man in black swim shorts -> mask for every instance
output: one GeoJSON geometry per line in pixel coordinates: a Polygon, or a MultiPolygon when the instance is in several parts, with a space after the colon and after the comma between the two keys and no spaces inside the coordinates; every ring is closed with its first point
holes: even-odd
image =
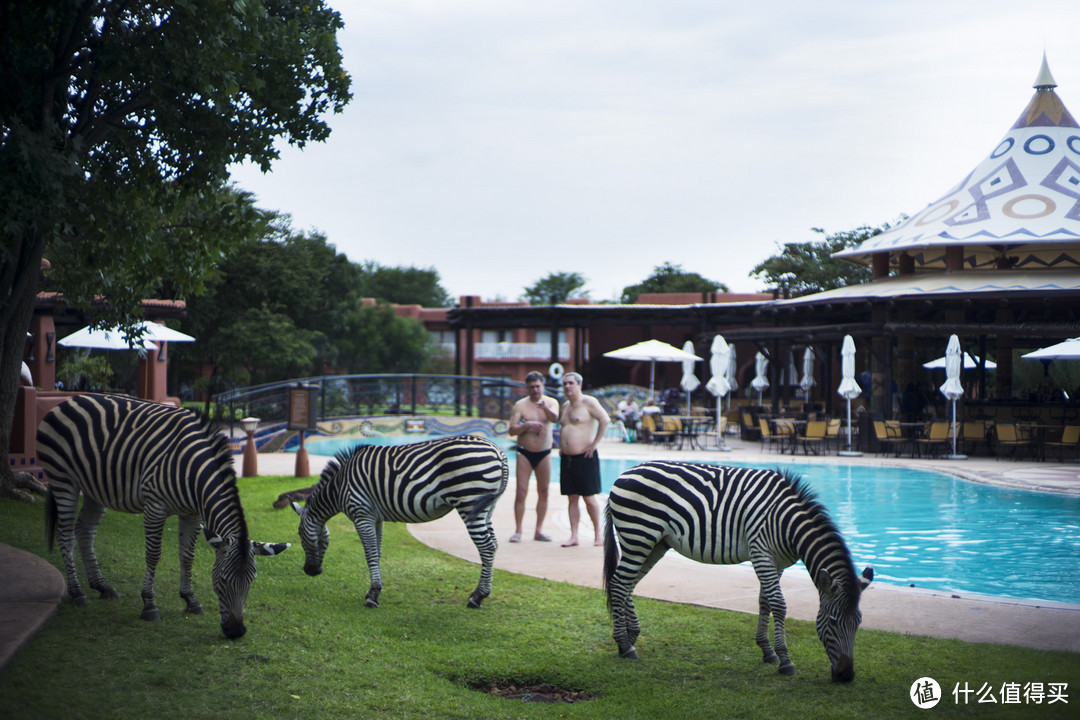
{"type": "Polygon", "coordinates": [[[510,417],[509,434],[517,438],[516,455],[516,489],[514,509],[515,519],[515,531],[510,538],[511,543],[521,542],[527,494],[531,475],[535,474],[537,489],[536,522],[534,540],[547,542],[552,539],[541,531],[546,514],[551,470],[550,454],[553,444],[553,423],[558,417],[558,401],[544,396],[544,375],[534,371],[525,376],[528,396],[515,403],[510,417]]]}
{"type": "Polygon", "coordinates": [[[594,545],[603,545],[600,519],[599,504],[596,498],[601,489],[599,458],[597,448],[605,433],[610,420],[608,414],[596,399],[582,393],[582,376],[572,371],[563,375],[563,388],[567,401],[562,405],[560,415],[560,482],[561,494],[568,496],[568,513],[572,534],[562,547],[578,546],[578,526],[580,518],[579,497],[583,500],[594,529],[594,545]]]}

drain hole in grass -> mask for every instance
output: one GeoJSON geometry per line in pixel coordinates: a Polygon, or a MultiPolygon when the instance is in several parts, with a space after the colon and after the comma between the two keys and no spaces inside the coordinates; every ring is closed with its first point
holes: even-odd
{"type": "Polygon", "coordinates": [[[473,690],[487,693],[501,698],[528,702],[551,703],[573,703],[596,699],[596,694],[587,691],[564,688],[545,683],[529,683],[510,681],[476,681],[468,683],[468,687],[473,690]]]}

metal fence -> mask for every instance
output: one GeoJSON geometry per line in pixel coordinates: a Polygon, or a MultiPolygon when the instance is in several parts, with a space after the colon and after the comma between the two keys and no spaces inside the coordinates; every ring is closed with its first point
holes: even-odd
{"type": "Polygon", "coordinates": [[[515,402],[526,394],[524,383],[505,378],[447,375],[381,374],[377,375],[332,375],[305,378],[232,390],[217,394],[211,400],[218,420],[231,424],[245,417],[258,417],[262,423],[286,422],[288,417],[289,390],[302,386],[315,389],[318,420],[340,417],[387,414],[422,414],[484,417],[507,419],[515,402]]]}

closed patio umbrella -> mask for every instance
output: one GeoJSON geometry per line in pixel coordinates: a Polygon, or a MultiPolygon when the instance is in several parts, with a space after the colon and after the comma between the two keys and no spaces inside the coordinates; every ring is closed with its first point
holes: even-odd
{"type": "Polygon", "coordinates": [[[756,374],[751,383],[752,388],[758,391],[759,406],[761,403],[763,390],[769,387],[769,382],[766,374],[768,365],[768,359],[759,351],[755,357],[755,370],[756,374]]]}
{"type": "Polygon", "coordinates": [[[726,445],[725,439],[721,430],[721,423],[723,399],[731,393],[731,384],[728,379],[733,349],[719,333],[713,339],[711,347],[710,369],[712,376],[706,384],[706,389],[717,397],[716,419],[717,423],[718,449],[726,451],[731,450],[726,445]]]}
{"type": "Polygon", "coordinates": [[[842,379],[837,393],[845,398],[847,403],[847,424],[848,450],[839,454],[846,456],[858,456],[862,453],[852,449],[851,416],[851,401],[861,395],[862,391],[855,379],[855,360],[856,350],[854,342],[850,335],[845,335],[841,351],[842,365],[842,379]]]}
{"type": "MultiPolygon", "coordinates": [[[[679,385],[687,392],[686,402],[686,415],[690,415],[691,397],[691,393],[701,385],[700,381],[694,373],[696,360],[687,359],[682,361],[682,366],[683,374],[679,385]]],[[[693,341],[687,340],[684,344],[682,351],[690,355],[695,355],[693,341]]]]}
{"type": "Polygon", "coordinates": [[[646,361],[650,363],[650,396],[653,396],[655,376],[655,362],[681,362],[687,360],[697,361],[703,359],[692,353],[687,353],[667,343],[653,339],[615,350],[604,353],[604,357],[632,361],[646,361]]]}
{"type": "Polygon", "coordinates": [[[957,438],[956,415],[956,401],[963,396],[963,388],[960,382],[962,354],[958,335],[952,334],[949,339],[946,354],[946,382],[940,386],[939,391],[951,401],[952,411],[952,428],[953,450],[950,459],[962,459],[967,456],[957,455],[956,448],[957,438]]]}
{"type": "Polygon", "coordinates": [[[813,376],[815,356],[813,349],[808,345],[804,351],[802,368],[803,376],[799,383],[804,392],[805,399],[809,401],[811,391],[816,383],[813,376]]]}

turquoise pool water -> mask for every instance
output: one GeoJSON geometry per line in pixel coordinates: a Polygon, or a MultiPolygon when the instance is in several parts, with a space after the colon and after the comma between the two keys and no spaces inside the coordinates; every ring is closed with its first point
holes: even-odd
{"type": "MultiPolygon", "coordinates": [[[[944,474],[914,469],[789,463],[782,464],[805,476],[847,540],[857,568],[872,564],[877,582],[954,592],[991,595],[1011,598],[1080,603],[1080,497],[1009,489],[966,481],[944,474]]],[[[618,475],[637,464],[636,460],[602,459],[603,492],[608,492],[618,475]]],[[[325,454],[327,440],[308,443],[308,452],[325,454]]],[[[379,438],[381,444],[395,444],[427,438],[379,438]]],[[[776,467],[777,463],[750,464],[724,460],[729,465],[776,467]]],[[[553,464],[553,481],[558,482],[558,462],[553,464]]]]}

